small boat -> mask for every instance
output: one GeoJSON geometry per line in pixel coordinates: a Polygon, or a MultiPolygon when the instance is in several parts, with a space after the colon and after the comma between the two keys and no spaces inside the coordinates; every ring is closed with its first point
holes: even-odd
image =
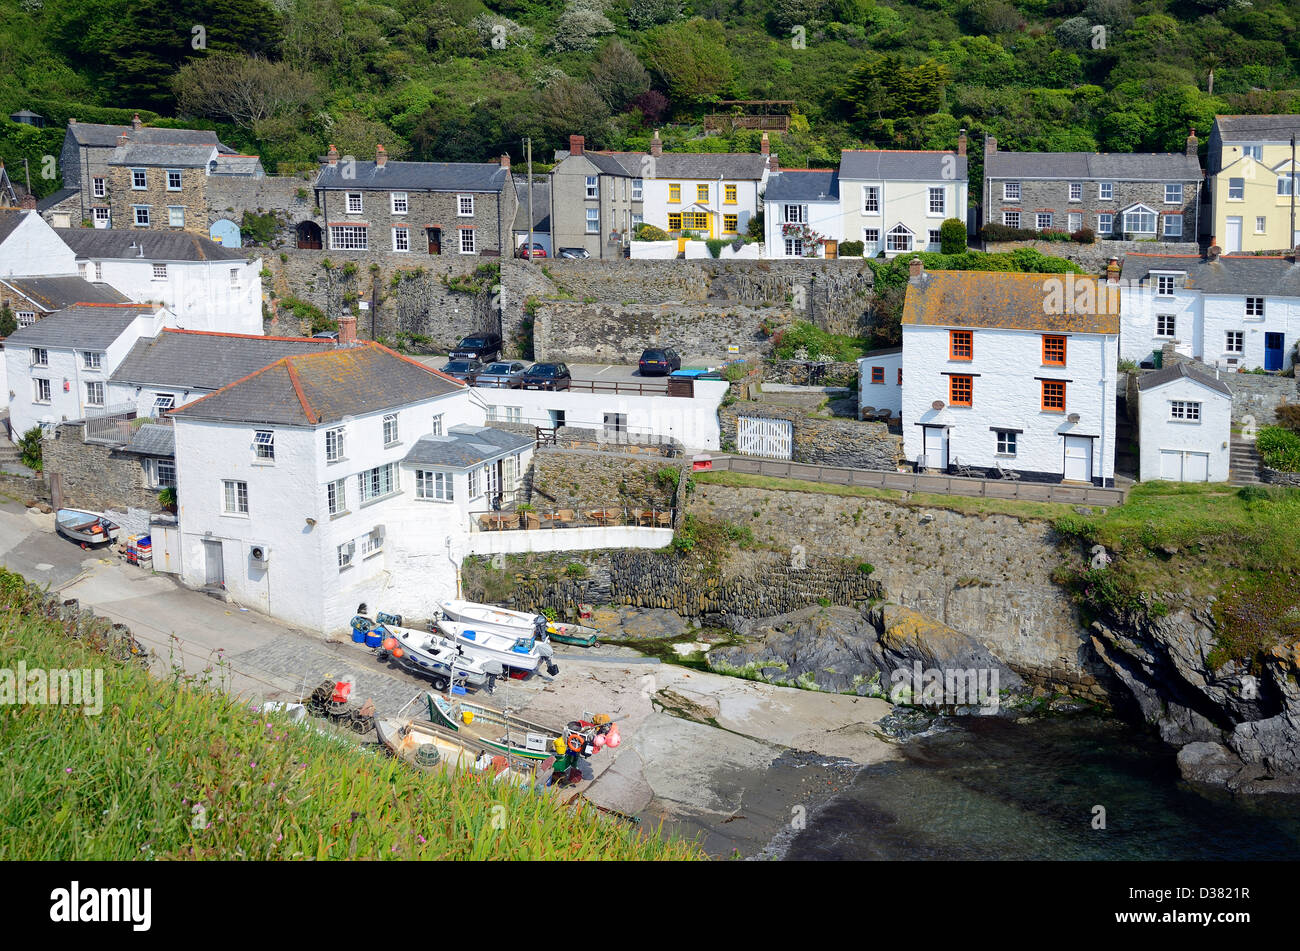
{"type": "Polygon", "coordinates": [[[491,605],[457,599],[439,602],[439,609],[447,620],[464,624],[469,628],[522,637],[529,636],[545,639],[547,622],[545,616],[510,610],[491,605]]]}
{"type": "Polygon", "coordinates": [[[452,681],[463,682],[471,686],[492,688],[495,678],[504,675],[503,665],[497,660],[467,652],[459,645],[444,637],[382,621],[377,626],[382,628],[384,640],[391,636],[402,651],[389,650],[389,656],[402,666],[431,678],[436,689],[445,689],[452,681]]]}
{"type": "Polygon", "coordinates": [[[553,641],[565,644],[586,647],[595,646],[600,632],[596,629],[574,624],[555,622],[549,622],[547,626],[548,638],[553,641]]]}
{"type": "Polygon", "coordinates": [[[113,542],[120,532],[120,526],[100,513],[69,509],[59,509],[56,514],[56,528],[57,532],[72,540],[79,542],[84,549],[87,545],[113,542]]]}
{"type": "Polygon", "coordinates": [[[493,660],[508,668],[532,672],[545,662],[549,673],[554,676],[560,668],[552,661],[553,651],[549,643],[529,633],[522,633],[517,629],[512,633],[501,633],[480,628],[472,624],[444,620],[436,621],[436,628],[447,638],[464,649],[466,654],[486,660],[493,660]]]}
{"type": "Polygon", "coordinates": [[[467,736],[461,736],[423,720],[397,717],[376,717],[375,727],[380,743],[395,756],[418,770],[431,771],[446,768],[471,769],[492,775],[495,781],[527,786],[535,780],[535,771],[540,764],[530,760],[526,763],[492,751],[467,736]]]}
{"type": "Polygon", "coordinates": [[[430,691],[427,696],[430,719],[434,725],[454,732],[493,751],[536,761],[544,760],[570,748],[570,736],[580,737],[572,743],[581,745],[581,751],[589,755],[600,748],[593,743],[597,728],[589,724],[584,727],[560,729],[537,724],[489,706],[461,698],[454,701],[430,691]]]}

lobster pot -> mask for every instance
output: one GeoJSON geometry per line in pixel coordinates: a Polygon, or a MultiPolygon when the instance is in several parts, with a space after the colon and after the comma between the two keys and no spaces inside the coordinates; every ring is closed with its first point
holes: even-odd
{"type": "Polygon", "coordinates": [[[352,641],[356,643],[364,643],[366,640],[366,635],[372,630],[373,626],[372,622],[367,618],[358,614],[351,620],[352,634],[352,641]]]}
{"type": "Polygon", "coordinates": [[[415,753],[415,761],[418,766],[426,768],[436,766],[440,760],[440,754],[437,748],[432,744],[426,744],[419,747],[415,753]]]}

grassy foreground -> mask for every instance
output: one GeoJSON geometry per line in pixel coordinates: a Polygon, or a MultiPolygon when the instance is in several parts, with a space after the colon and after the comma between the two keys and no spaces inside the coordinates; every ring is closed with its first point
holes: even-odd
{"type": "Polygon", "coordinates": [[[702,859],[694,845],[657,838],[586,808],[565,808],[556,796],[496,785],[465,773],[423,776],[399,762],[238,703],[220,693],[180,678],[166,683],[66,635],[61,623],[38,616],[32,591],[19,576],[0,570],[0,668],[102,668],[104,691],[102,714],[86,716],[81,707],[13,704],[0,707],[0,860],[246,859],[702,859]]]}

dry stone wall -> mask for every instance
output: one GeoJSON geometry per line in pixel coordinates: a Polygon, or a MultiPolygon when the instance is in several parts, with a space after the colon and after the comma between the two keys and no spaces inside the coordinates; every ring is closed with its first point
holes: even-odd
{"type": "Polygon", "coordinates": [[[670,460],[658,459],[643,460],[632,456],[576,450],[542,449],[534,454],[532,466],[530,503],[539,508],[582,509],[616,507],[668,509],[672,507],[676,481],[659,478],[660,471],[681,472],[670,460]]]}
{"type": "Polygon", "coordinates": [[[889,471],[896,471],[903,460],[902,436],[891,432],[885,423],[810,416],[798,407],[750,401],[740,401],[719,407],[720,441],[724,448],[735,448],[737,444],[737,416],[787,420],[792,423],[793,461],[812,464],[889,471]]]}
{"type": "Polygon", "coordinates": [[[100,511],[128,507],[159,511],[158,489],[150,487],[139,456],[133,453],[120,451],[107,446],[82,442],[82,424],[71,423],[58,425],[53,436],[47,436],[43,441],[43,456],[45,473],[60,475],[64,503],[100,511]]]}

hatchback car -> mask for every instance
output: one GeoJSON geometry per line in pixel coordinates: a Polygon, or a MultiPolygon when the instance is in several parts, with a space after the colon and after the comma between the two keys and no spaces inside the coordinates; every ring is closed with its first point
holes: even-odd
{"type": "Polygon", "coordinates": [[[521,379],[528,368],[528,364],[520,361],[501,361],[490,364],[479,373],[475,380],[475,385],[481,387],[508,388],[517,388],[521,386],[521,379]]]}
{"type": "Polygon", "coordinates": [[[472,384],[485,366],[477,359],[453,359],[441,368],[441,372],[447,375],[466,382],[472,384]]]}
{"type": "Polygon", "coordinates": [[[526,242],[516,250],[516,256],[520,258],[538,259],[547,257],[547,252],[542,244],[534,242],[530,250],[526,242]]]}
{"type": "Polygon", "coordinates": [[[574,259],[585,259],[590,257],[590,253],[586,248],[576,247],[571,247],[567,248],[559,248],[557,254],[557,258],[574,259]]]}
{"type": "Polygon", "coordinates": [[[639,361],[639,371],[642,376],[661,375],[667,375],[681,368],[681,359],[679,354],[671,348],[653,348],[644,350],[639,361]]]}
{"type": "Polygon", "coordinates": [[[462,359],[473,359],[483,363],[487,363],[500,359],[501,339],[499,335],[491,333],[485,333],[464,337],[449,354],[449,358],[453,360],[462,359]]]}
{"type": "Polygon", "coordinates": [[[560,363],[538,363],[530,367],[521,377],[521,386],[525,389],[565,390],[571,388],[572,379],[567,365],[560,363]]]}

